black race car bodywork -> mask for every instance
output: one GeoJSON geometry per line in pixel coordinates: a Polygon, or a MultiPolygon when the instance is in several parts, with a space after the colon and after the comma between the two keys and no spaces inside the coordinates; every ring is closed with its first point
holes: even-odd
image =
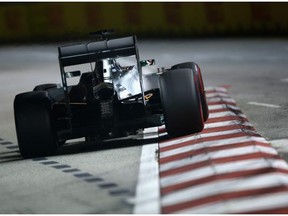
{"type": "Polygon", "coordinates": [[[68,140],[76,138],[85,137],[87,141],[127,136],[129,134],[134,134],[140,129],[157,126],[165,124],[168,134],[172,136],[181,136],[202,131],[208,116],[208,110],[200,68],[193,62],[182,63],[174,66],[170,69],[157,69],[154,74],[143,75],[142,69],[154,64],[154,60],[140,60],[137,44],[136,36],[112,39],[104,38],[106,31],[101,31],[101,40],[92,42],[58,47],[60,69],[61,73],[62,85],[52,84],[44,84],[36,86],[31,92],[27,92],[16,95],[14,102],[15,121],[19,148],[22,156],[26,158],[50,155],[54,154],[59,146],[63,145],[68,140]],[[75,77],[79,80],[75,84],[75,77]],[[67,84],[73,80],[71,85],[67,84]]]}

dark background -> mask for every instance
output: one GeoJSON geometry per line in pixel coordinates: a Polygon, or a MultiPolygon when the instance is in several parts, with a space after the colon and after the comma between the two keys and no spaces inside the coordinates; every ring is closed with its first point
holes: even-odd
{"type": "Polygon", "coordinates": [[[267,37],[286,37],[288,33],[288,17],[287,13],[288,9],[288,3],[282,2],[215,2],[75,2],[69,3],[61,2],[41,3],[29,2],[27,3],[0,3],[0,40],[4,43],[27,42],[43,42],[82,39],[88,37],[88,32],[104,29],[114,28],[120,35],[135,34],[142,38],[196,38],[219,37],[252,37],[256,36],[267,37]]]}

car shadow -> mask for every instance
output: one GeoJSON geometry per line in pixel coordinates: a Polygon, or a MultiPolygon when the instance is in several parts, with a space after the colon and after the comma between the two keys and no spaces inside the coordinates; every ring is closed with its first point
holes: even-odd
{"type": "Polygon", "coordinates": [[[98,151],[96,152],[114,149],[127,148],[129,147],[142,146],[160,142],[166,140],[170,138],[168,135],[164,135],[159,137],[158,136],[154,138],[142,138],[131,136],[122,138],[107,140],[91,142],[85,142],[85,141],[70,143],[59,148],[56,155],[61,156],[59,155],[75,154],[89,152],[98,151]]]}
{"type": "MultiPolygon", "coordinates": [[[[114,149],[118,149],[138,146],[142,146],[161,142],[170,138],[168,135],[157,136],[159,135],[156,132],[152,138],[145,138],[141,135],[137,135],[119,138],[112,139],[108,140],[102,140],[90,142],[82,141],[72,142],[58,148],[57,152],[56,152],[55,156],[62,156],[66,155],[79,154],[87,152],[96,152],[109,150],[114,149]]],[[[19,152],[19,149],[14,149],[16,150],[10,151],[0,152],[0,163],[6,163],[18,161],[29,160],[22,158],[19,152]]]]}

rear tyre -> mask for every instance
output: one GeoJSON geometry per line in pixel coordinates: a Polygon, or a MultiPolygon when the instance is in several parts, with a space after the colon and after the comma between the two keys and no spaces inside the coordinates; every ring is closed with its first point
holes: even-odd
{"type": "Polygon", "coordinates": [[[47,83],[49,84],[44,84],[38,85],[34,87],[33,91],[45,91],[52,88],[57,88],[57,84],[51,83],[47,83]]]}
{"type": "Polygon", "coordinates": [[[187,69],[180,69],[170,70],[164,73],[159,77],[159,81],[161,100],[164,112],[164,116],[166,129],[169,135],[176,137],[178,136],[182,136],[194,133],[197,133],[203,130],[204,124],[202,109],[198,87],[197,79],[194,71],[190,69],[186,68],[187,69]]]}
{"type": "Polygon", "coordinates": [[[54,129],[54,124],[51,113],[51,102],[46,91],[38,91],[34,92],[28,92],[19,94],[15,97],[14,104],[14,113],[16,129],[17,136],[19,148],[21,155],[25,158],[39,157],[44,156],[51,155],[55,154],[58,146],[56,136],[54,129]]]}
{"type": "Polygon", "coordinates": [[[187,63],[182,63],[172,66],[171,69],[175,69],[188,68],[193,69],[195,73],[197,78],[197,81],[199,88],[200,95],[203,112],[203,117],[205,122],[206,122],[209,116],[209,111],[207,102],[204,87],[204,85],[200,68],[196,63],[192,62],[185,62],[187,63]]]}

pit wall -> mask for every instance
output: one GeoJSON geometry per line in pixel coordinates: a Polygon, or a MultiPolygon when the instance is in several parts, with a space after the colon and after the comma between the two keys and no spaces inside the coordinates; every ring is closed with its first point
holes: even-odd
{"type": "Polygon", "coordinates": [[[286,36],[288,31],[288,17],[287,13],[288,9],[288,3],[284,2],[273,3],[269,2],[259,3],[261,2],[230,2],[215,3],[209,2],[170,2],[94,2],[73,2],[68,3],[62,2],[31,3],[0,3],[0,40],[3,42],[11,42],[55,40],[72,39],[82,37],[86,37],[88,32],[103,29],[115,28],[120,34],[137,34],[143,37],[196,37],[242,35],[259,35],[264,36],[269,35],[286,36]]]}

